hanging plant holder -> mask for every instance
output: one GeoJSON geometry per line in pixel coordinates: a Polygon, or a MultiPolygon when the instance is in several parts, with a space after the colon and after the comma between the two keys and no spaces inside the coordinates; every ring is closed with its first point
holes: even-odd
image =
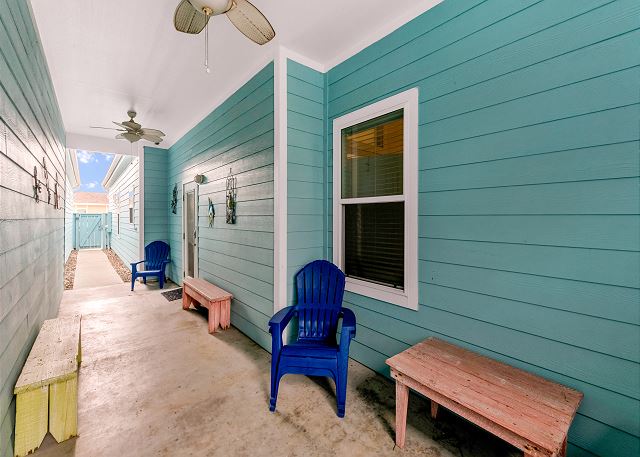
{"type": "Polygon", "coordinates": [[[237,188],[237,178],[232,174],[232,170],[230,168],[229,174],[226,181],[226,224],[236,224],[237,188]]]}
{"type": "Polygon", "coordinates": [[[214,206],[212,201],[211,198],[208,198],[208,217],[209,227],[213,227],[214,222],[215,212],[214,206]]]}
{"type": "Polygon", "coordinates": [[[171,206],[171,210],[173,214],[177,214],[177,205],[178,193],[177,184],[175,184],[173,190],[172,195],[171,206]]]}

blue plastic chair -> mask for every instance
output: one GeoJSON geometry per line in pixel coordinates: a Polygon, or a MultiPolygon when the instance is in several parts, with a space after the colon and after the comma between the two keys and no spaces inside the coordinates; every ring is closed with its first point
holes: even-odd
{"type": "Polygon", "coordinates": [[[136,278],[142,277],[145,284],[147,277],[158,277],[160,290],[164,287],[166,265],[170,262],[169,258],[170,252],[170,246],[166,243],[162,241],[155,241],[145,246],[145,259],[131,264],[132,273],[131,284],[131,289],[133,292],[136,278]],[[145,271],[137,271],[137,265],[144,262],[145,271]]]}
{"type": "Polygon", "coordinates": [[[349,347],[351,339],[355,336],[356,326],[355,315],[351,310],[342,307],[345,279],[344,273],[336,266],[328,261],[318,260],[305,265],[296,275],[297,304],[278,311],[269,322],[269,330],[272,336],[272,354],[270,411],[275,411],[280,378],[286,374],[299,374],[330,377],[335,381],[337,402],[337,415],[344,418],[345,410],[349,347]],[[294,315],[298,318],[297,341],[283,346],[282,333],[294,315]],[[339,343],[335,342],[339,318],[343,318],[339,343]]]}

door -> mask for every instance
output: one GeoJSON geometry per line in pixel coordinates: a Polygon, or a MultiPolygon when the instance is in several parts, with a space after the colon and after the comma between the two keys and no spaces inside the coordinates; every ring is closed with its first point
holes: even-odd
{"type": "Polygon", "coordinates": [[[197,184],[191,182],[183,186],[183,259],[184,263],[183,268],[183,277],[198,277],[198,248],[197,244],[198,236],[198,205],[197,184]]]}
{"type": "Polygon", "coordinates": [[[77,249],[98,248],[102,247],[103,223],[102,225],[103,214],[76,214],[76,233],[77,249]]]}

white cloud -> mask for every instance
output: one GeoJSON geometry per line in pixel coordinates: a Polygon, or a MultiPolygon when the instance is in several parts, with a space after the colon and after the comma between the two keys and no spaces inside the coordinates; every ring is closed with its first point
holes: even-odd
{"type": "Polygon", "coordinates": [[[98,182],[94,181],[92,182],[87,183],[87,188],[92,189],[96,187],[98,182]]]}
{"type": "Polygon", "coordinates": [[[114,157],[113,154],[103,154],[104,158],[104,159],[106,162],[110,162],[113,158],[114,157]]]}
{"type": "Polygon", "coordinates": [[[91,154],[85,151],[79,150],[77,152],[77,159],[82,163],[87,164],[95,161],[95,157],[91,154]]]}

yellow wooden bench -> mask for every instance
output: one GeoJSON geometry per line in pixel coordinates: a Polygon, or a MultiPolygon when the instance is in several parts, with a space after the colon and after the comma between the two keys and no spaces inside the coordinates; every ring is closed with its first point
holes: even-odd
{"type": "Polygon", "coordinates": [[[81,315],[45,320],[14,388],[16,396],[15,445],[15,456],[24,456],[38,448],[41,444],[48,430],[59,443],[77,434],[77,385],[78,367],[81,361],[81,315]]]}

